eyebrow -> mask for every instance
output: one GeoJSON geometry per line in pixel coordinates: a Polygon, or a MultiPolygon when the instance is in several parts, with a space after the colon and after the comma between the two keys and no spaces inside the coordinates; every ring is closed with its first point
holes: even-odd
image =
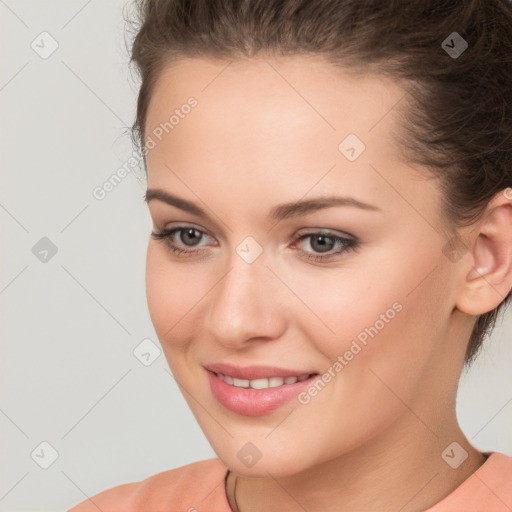
{"type": "MultiPolygon", "coordinates": [[[[383,211],[375,205],[368,204],[351,197],[341,196],[326,196],[277,205],[272,208],[269,214],[269,218],[279,221],[288,218],[306,215],[313,212],[324,209],[337,206],[348,206],[370,211],[383,211]]],[[[184,199],[173,195],[161,189],[148,189],[145,194],[144,200],[148,203],[152,200],[158,200],[175,207],[205,219],[210,219],[206,211],[193,202],[184,199]]]]}

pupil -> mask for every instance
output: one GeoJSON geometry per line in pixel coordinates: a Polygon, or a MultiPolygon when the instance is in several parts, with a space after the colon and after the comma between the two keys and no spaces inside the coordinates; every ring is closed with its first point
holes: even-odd
{"type": "MultiPolygon", "coordinates": [[[[313,238],[313,240],[323,240],[323,242],[320,242],[319,246],[315,248],[315,243],[313,242],[312,246],[316,251],[318,247],[319,248],[321,253],[322,252],[327,252],[333,248],[329,246],[329,243],[329,242],[327,242],[327,246],[325,240],[329,241],[330,240],[330,238],[326,236],[321,235],[313,238]]],[[[331,243],[330,245],[332,245],[332,241],[331,243]]]]}
{"type": "MultiPolygon", "coordinates": [[[[182,232],[181,238],[183,243],[188,244],[189,240],[190,241],[194,242],[194,238],[198,239],[197,235],[195,238],[193,235],[198,233],[197,230],[193,229],[189,229],[184,232],[182,232]],[[185,234],[185,238],[184,240],[183,233],[185,234]]],[[[193,245],[193,244],[194,243],[190,244],[193,245]]]]}

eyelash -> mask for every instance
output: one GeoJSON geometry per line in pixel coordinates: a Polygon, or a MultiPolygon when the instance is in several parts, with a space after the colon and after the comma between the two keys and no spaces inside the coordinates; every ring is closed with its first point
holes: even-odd
{"type": "MultiPolygon", "coordinates": [[[[334,253],[323,255],[307,253],[306,259],[321,262],[325,262],[344,253],[357,249],[359,244],[358,240],[354,238],[346,238],[336,235],[320,231],[307,233],[302,235],[297,238],[293,245],[305,239],[317,236],[321,236],[332,239],[335,243],[340,243],[345,244],[334,253]]],[[[174,254],[181,257],[190,257],[201,252],[201,250],[195,249],[189,250],[178,247],[173,240],[176,233],[188,230],[195,230],[201,235],[208,235],[205,232],[193,226],[183,226],[162,231],[156,233],[152,231],[151,236],[155,239],[163,241],[167,248],[174,254]]]]}

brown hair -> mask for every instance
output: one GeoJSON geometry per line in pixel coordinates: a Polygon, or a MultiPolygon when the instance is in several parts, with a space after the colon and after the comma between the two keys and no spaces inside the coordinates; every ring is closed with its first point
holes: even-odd
{"type": "MultiPolygon", "coordinates": [[[[141,79],[136,118],[132,131],[133,142],[140,148],[144,147],[146,116],[151,95],[160,72],[166,64],[183,57],[209,56],[228,60],[251,57],[261,52],[267,55],[312,54],[350,70],[384,74],[400,82],[409,95],[400,111],[405,122],[397,139],[408,161],[424,166],[439,181],[442,198],[442,216],[450,234],[456,234],[457,228],[470,225],[481,217],[490,199],[505,188],[512,187],[512,5],[509,0],[165,0],[135,0],[132,5],[136,12],[126,17],[134,36],[131,55],[141,79]],[[468,46],[462,53],[452,54],[449,49],[463,49],[464,40],[468,46]]],[[[465,360],[467,364],[473,360],[486,336],[494,328],[498,314],[509,303],[510,291],[497,308],[478,317],[468,343],[465,360]]]]}

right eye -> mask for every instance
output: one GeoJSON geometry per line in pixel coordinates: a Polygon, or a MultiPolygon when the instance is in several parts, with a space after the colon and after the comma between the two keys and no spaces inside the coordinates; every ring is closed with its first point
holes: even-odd
{"type": "Polygon", "coordinates": [[[195,255],[203,252],[203,249],[196,249],[197,245],[191,245],[189,244],[199,240],[204,236],[210,236],[193,226],[182,226],[169,229],[165,229],[159,232],[152,232],[151,236],[155,239],[163,241],[166,246],[172,253],[183,257],[195,255]],[[187,249],[187,247],[192,247],[192,250],[187,249]]]}

